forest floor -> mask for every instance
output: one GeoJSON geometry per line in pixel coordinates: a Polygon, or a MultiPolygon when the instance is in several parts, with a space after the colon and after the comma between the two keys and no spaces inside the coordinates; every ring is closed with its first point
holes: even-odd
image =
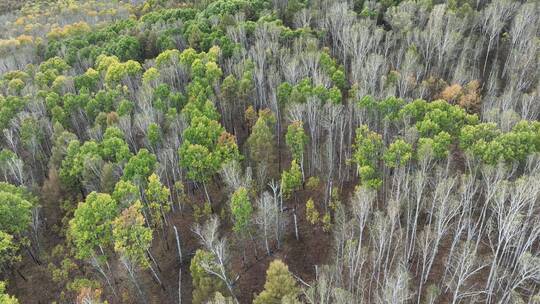
{"type": "MultiPolygon", "coordinates": [[[[227,238],[232,258],[229,265],[238,279],[235,283],[236,292],[240,303],[251,303],[255,295],[263,289],[268,265],[273,259],[282,259],[288,266],[292,273],[305,282],[314,281],[316,274],[315,265],[330,264],[329,258],[333,249],[333,238],[331,232],[324,232],[321,225],[312,225],[307,221],[305,213],[305,202],[310,198],[314,198],[322,217],[323,213],[324,182],[314,190],[301,189],[287,204],[287,224],[283,241],[279,250],[276,243],[270,244],[272,255],[268,256],[261,241],[257,245],[251,240],[239,243],[231,232],[230,221],[223,219],[220,231],[228,231],[221,235],[227,238]],[[295,206],[297,212],[299,239],[295,237],[292,210],[295,206]],[[243,246],[245,246],[246,260],[242,261],[243,246]]],[[[137,275],[149,303],[178,303],[179,270],[181,269],[181,300],[182,304],[191,303],[192,286],[189,267],[191,259],[201,245],[192,231],[195,221],[191,205],[185,205],[181,211],[176,205],[176,211],[170,213],[163,238],[163,231],[155,231],[151,251],[157,262],[159,275],[163,283],[163,288],[159,286],[149,270],[138,270],[137,275]],[[181,241],[183,260],[179,260],[173,226],[178,229],[181,241]]],[[[39,256],[41,265],[36,263],[26,251],[22,260],[8,278],[9,282],[8,291],[17,296],[22,303],[41,304],[54,302],[63,303],[60,295],[66,291],[66,281],[56,282],[47,264],[61,265],[62,258],[55,256],[39,256]]],[[[62,195],[54,182],[46,182],[42,189],[42,252],[52,252],[54,247],[60,244],[65,245],[66,239],[55,232],[63,225],[62,220],[65,215],[59,206],[62,195]]],[[[103,294],[110,304],[121,303],[137,303],[127,295],[137,295],[126,271],[117,258],[109,259],[119,296],[114,298],[111,292],[102,282],[103,294]]],[[[444,273],[446,257],[453,240],[443,239],[430,275],[424,288],[437,281],[444,273]]],[[[218,215],[222,208],[227,208],[228,200],[222,185],[214,185],[209,187],[214,209],[218,215]]],[[[78,268],[68,274],[67,280],[73,280],[74,276],[90,278],[103,282],[102,278],[88,265],[80,263],[78,268]]],[[[201,206],[205,199],[202,189],[191,189],[190,198],[191,203],[201,206]]],[[[341,200],[347,203],[354,189],[354,183],[344,184],[341,190],[341,200]]],[[[438,303],[451,303],[451,290],[443,291],[438,303]]],[[[474,278],[474,284],[483,284],[487,274],[480,272],[474,278]]],[[[415,258],[411,261],[413,274],[419,261],[415,258]]],[[[411,286],[419,286],[419,277],[412,278],[411,286]]],[[[368,227],[365,237],[370,237],[368,227]]],[[[281,159],[285,164],[288,159],[281,159]]]]}
{"type": "MultiPolygon", "coordinates": [[[[331,232],[324,232],[321,225],[312,225],[307,221],[305,213],[305,202],[310,198],[314,198],[322,217],[323,213],[324,182],[317,189],[311,190],[303,189],[296,192],[294,197],[283,206],[287,208],[287,223],[283,241],[279,250],[276,244],[271,244],[272,255],[268,256],[261,241],[256,245],[252,240],[240,244],[231,233],[230,221],[223,219],[220,231],[228,231],[221,235],[227,238],[232,259],[230,267],[238,279],[235,284],[236,292],[240,303],[251,303],[255,295],[263,290],[268,264],[275,259],[282,259],[288,266],[292,273],[305,282],[314,281],[316,274],[315,265],[330,264],[329,258],[333,249],[333,241],[331,232]],[[299,239],[296,241],[292,211],[296,207],[298,223],[299,239]],[[243,245],[245,246],[246,260],[242,260],[243,245]]],[[[199,241],[191,230],[196,223],[193,214],[192,206],[185,205],[180,211],[170,212],[164,238],[163,231],[155,231],[151,251],[159,267],[158,272],[163,284],[163,289],[156,281],[149,270],[138,270],[137,275],[149,303],[178,303],[179,270],[181,269],[181,302],[190,304],[192,287],[189,267],[196,250],[201,247],[199,241]],[[179,261],[173,226],[178,229],[181,241],[183,260],[179,261]]],[[[17,296],[22,303],[35,304],[51,303],[55,301],[62,303],[60,295],[66,290],[66,282],[55,282],[47,264],[51,262],[59,266],[63,260],[58,257],[40,256],[41,264],[37,264],[28,253],[24,253],[22,260],[8,278],[9,282],[8,291],[17,296]]],[[[59,205],[63,196],[55,181],[45,183],[41,191],[43,225],[42,230],[42,252],[52,252],[55,246],[67,242],[64,237],[56,233],[63,224],[62,220],[65,215],[59,205]]],[[[115,279],[115,285],[118,290],[118,297],[114,297],[108,288],[102,282],[103,294],[110,304],[135,302],[128,295],[138,295],[119,259],[109,259],[115,279]]],[[[443,239],[430,275],[424,287],[425,288],[444,274],[446,256],[451,245],[451,240],[443,239]]],[[[227,208],[228,199],[223,186],[215,184],[209,187],[214,209],[218,215],[222,208],[227,208]]],[[[73,280],[74,276],[90,278],[103,282],[99,274],[87,265],[80,264],[76,270],[68,274],[67,280],[73,280]]],[[[205,199],[202,189],[189,189],[190,203],[202,206],[205,199]]],[[[355,182],[344,184],[341,190],[341,200],[347,203],[354,189],[355,182]]],[[[438,303],[449,303],[451,299],[451,290],[444,292],[438,303]]],[[[474,284],[482,284],[485,274],[479,272],[474,284]]],[[[418,286],[419,278],[413,276],[411,286],[418,286]]],[[[285,155],[281,161],[283,168],[290,161],[285,155]]],[[[418,261],[414,259],[409,262],[416,266],[418,261]]],[[[368,227],[365,237],[370,237],[368,227]]]]}
{"type": "MultiPolygon", "coordinates": [[[[297,209],[299,240],[295,238],[292,213],[290,214],[281,248],[278,249],[276,244],[271,244],[272,255],[268,256],[261,242],[256,247],[252,241],[248,241],[243,244],[236,242],[233,235],[226,235],[232,255],[231,265],[233,272],[239,276],[235,285],[240,303],[251,303],[253,297],[263,289],[268,265],[274,259],[282,259],[294,274],[307,283],[315,278],[315,265],[327,264],[327,258],[332,249],[331,233],[324,232],[321,226],[314,226],[308,223],[305,216],[305,202],[309,197],[320,198],[321,190],[317,191],[300,191],[295,198],[297,209]],[[242,246],[246,246],[246,261],[242,262],[242,246]]],[[[190,261],[200,244],[191,230],[195,223],[190,206],[184,206],[184,211],[170,212],[169,226],[165,228],[166,237],[162,237],[163,231],[156,231],[151,251],[159,267],[159,275],[163,283],[165,291],[156,283],[149,270],[138,271],[137,274],[149,303],[178,303],[178,272],[181,267],[182,303],[191,303],[191,280],[189,268],[190,261]],[[173,226],[177,227],[181,241],[183,261],[179,261],[173,226]]],[[[50,256],[39,256],[40,264],[35,263],[29,254],[25,253],[22,260],[16,267],[17,271],[13,271],[8,279],[10,283],[8,290],[17,296],[22,303],[35,304],[51,303],[55,301],[63,303],[60,296],[66,289],[65,282],[55,282],[47,264],[61,265],[62,258],[50,256]]],[[[54,247],[67,241],[64,237],[54,232],[62,225],[62,213],[58,205],[60,195],[57,189],[53,191],[47,189],[48,197],[42,197],[42,210],[43,222],[41,239],[43,252],[52,252],[54,247]]],[[[122,265],[118,260],[109,259],[119,296],[115,298],[107,287],[103,287],[105,297],[111,304],[132,302],[123,295],[128,289],[131,295],[137,294],[122,265]]],[[[103,281],[97,272],[87,265],[80,264],[76,270],[69,273],[68,281],[74,276],[92,278],[103,281]]],[[[227,198],[213,186],[210,193],[214,201],[214,207],[227,206],[227,198]]],[[[202,205],[204,198],[202,191],[196,191],[192,200],[202,205]]],[[[227,227],[227,222],[223,220],[223,225],[227,227]]]]}

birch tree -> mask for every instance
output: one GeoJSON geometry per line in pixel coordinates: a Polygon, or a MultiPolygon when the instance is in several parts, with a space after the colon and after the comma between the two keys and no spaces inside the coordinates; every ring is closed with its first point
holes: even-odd
{"type": "Polygon", "coordinates": [[[227,246],[227,242],[225,238],[220,238],[219,236],[218,229],[220,224],[219,220],[216,216],[212,216],[203,226],[197,224],[193,229],[193,231],[199,238],[201,243],[206,251],[210,253],[210,258],[202,260],[200,264],[199,264],[202,269],[209,274],[216,277],[221,280],[236,303],[239,303],[234,291],[233,284],[230,271],[228,267],[230,258],[227,246]]]}

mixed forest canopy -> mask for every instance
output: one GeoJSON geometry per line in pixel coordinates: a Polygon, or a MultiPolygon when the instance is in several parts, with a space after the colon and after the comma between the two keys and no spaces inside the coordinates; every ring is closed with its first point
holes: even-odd
{"type": "Polygon", "coordinates": [[[178,303],[331,304],[540,303],[540,6],[536,0],[73,0],[26,1],[0,0],[0,303],[178,303]]]}

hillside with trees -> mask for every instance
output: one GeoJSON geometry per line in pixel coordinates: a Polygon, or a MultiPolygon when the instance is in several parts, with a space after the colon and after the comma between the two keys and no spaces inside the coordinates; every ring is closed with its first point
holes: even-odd
{"type": "Polygon", "coordinates": [[[0,304],[47,303],[335,304],[540,303],[540,6],[536,0],[49,0],[19,1],[3,0],[0,4],[0,304]]]}

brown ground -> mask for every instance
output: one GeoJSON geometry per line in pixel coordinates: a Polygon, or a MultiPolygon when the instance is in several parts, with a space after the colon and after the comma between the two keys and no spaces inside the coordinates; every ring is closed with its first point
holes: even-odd
{"type": "MultiPolygon", "coordinates": [[[[225,235],[228,239],[232,255],[231,266],[234,273],[240,275],[235,287],[240,303],[251,303],[254,296],[262,290],[265,280],[265,273],[269,263],[274,259],[282,259],[294,274],[307,283],[315,278],[315,265],[327,264],[332,250],[332,237],[330,233],[325,233],[320,226],[313,226],[306,221],[305,212],[305,202],[312,196],[322,216],[324,210],[322,204],[323,192],[322,185],[316,191],[301,190],[285,206],[291,208],[296,206],[299,226],[299,240],[295,239],[292,211],[288,211],[289,221],[281,248],[277,249],[276,244],[272,244],[273,255],[267,256],[263,245],[259,243],[257,248],[251,240],[246,243],[246,262],[242,263],[241,243],[236,242],[228,223],[224,221],[221,231],[229,231],[225,235]]],[[[155,232],[152,253],[156,259],[159,267],[159,274],[164,285],[164,291],[154,280],[149,270],[140,270],[137,275],[149,303],[178,303],[178,273],[180,268],[182,275],[182,304],[191,303],[191,279],[189,269],[190,260],[195,252],[200,246],[198,240],[191,231],[194,221],[190,206],[185,206],[183,211],[171,212],[165,240],[161,233],[155,232]],[[180,235],[183,254],[183,262],[178,261],[175,239],[172,226],[176,226],[180,235]]],[[[46,265],[50,262],[60,265],[60,259],[49,257],[44,254],[40,255],[41,265],[36,264],[26,252],[22,262],[17,265],[18,272],[13,271],[6,279],[9,283],[8,292],[18,297],[21,303],[38,304],[59,301],[62,292],[65,288],[65,283],[55,283],[46,265]]],[[[50,253],[57,244],[65,243],[64,237],[52,231],[58,231],[54,226],[61,226],[62,213],[58,205],[61,200],[61,192],[52,181],[41,189],[42,197],[44,226],[42,240],[44,253],[50,253]]],[[[111,304],[120,303],[137,303],[136,299],[123,297],[121,294],[138,296],[122,265],[117,258],[110,258],[110,262],[115,276],[119,297],[113,298],[109,289],[104,287],[104,296],[111,304]]],[[[426,287],[444,273],[446,254],[450,245],[449,240],[445,240],[441,246],[426,287]]],[[[227,206],[227,197],[219,189],[224,188],[213,185],[210,190],[216,212],[220,212],[222,206],[227,206]]],[[[78,268],[69,274],[69,278],[80,277],[92,278],[101,282],[103,280],[90,267],[80,264],[78,268]]],[[[205,200],[202,189],[196,189],[190,192],[191,200],[200,204],[205,200]]],[[[341,192],[343,201],[347,201],[354,188],[355,182],[345,184],[341,192]]],[[[447,293],[439,298],[440,303],[448,303],[451,295],[447,293]]],[[[288,167],[287,155],[283,155],[282,163],[284,168],[288,167]]],[[[473,281],[481,283],[483,274],[473,281]]]]}
{"type": "MultiPolygon", "coordinates": [[[[330,250],[331,237],[329,233],[324,233],[320,227],[315,227],[306,222],[304,203],[308,196],[317,197],[317,194],[302,191],[297,197],[298,204],[299,240],[295,240],[292,212],[281,249],[278,249],[274,243],[272,256],[267,256],[261,243],[256,251],[253,242],[247,242],[246,264],[242,265],[241,244],[234,241],[234,235],[227,235],[233,253],[232,266],[234,272],[241,275],[235,285],[241,303],[250,303],[254,296],[263,289],[266,269],[273,259],[283,259],[289,266],[291,271],[299,277],[308,282],[314,278],[316,264],[324,264],[330,250]]],[[[191,280],[189,272],[189,262],[195,251],[200,245],[191,231],[194,221],[191,211],[187,205],[182,212],[178,211],[170,214],[170,225],[167,229],[167,242],[155,232],[152,253],[156,259],[160,269],[160,276],[167,291],[163,291],[153,279],[149,270],[138,271],[138,277],[150,303],[174,303],[178,301],[178,268],[182,267],[182,303],[191,303],[191,280]],[[182,242],[183,260],[181,264],[178,259],[173,228],[173,224],[177,227],[182,242]]],[[[22,303],[36,304],[47,303],[60,299],[60,293],[66,288],[60,283],[54,283],[47,266],[50,261],[60,265],[60,259],[41,255],[41,265],[35,264],[28,254],[23,254],[23,261],[16,266],[21,275],[14,272],[6,279],[9,283],[8,292],[17,296],[22,303]]],[[[61,215],[51,202],[58,199],[60,193],[54,193],[48,197],[44,197],[42,201],[44,205],[43,214],[44,225],[43,230],[44,253],[50,253],[57,244],[65,243],[65,239],[54,231],[53,226],[61,224],[61,215]]],[[[112,258],[108,260],[114,273],[119,294],[129,290],[131,295],[137,295],[121,263],[112,258]]],[[[80,276],[102,280],[88,265],[81,264],[70,276],[80,276]]],[[[111,296],[111,292],[105,286],[104,295],[110,303],[125,303],[127,299],[116,299],[111,296]]],[[[212,189],[211,193],[215,207],[226,203],[226,199],[216,200],[221,194],[212,189]]],[[[198,190],[195,201],[203,201],[203,195],[198,190]]]]}

